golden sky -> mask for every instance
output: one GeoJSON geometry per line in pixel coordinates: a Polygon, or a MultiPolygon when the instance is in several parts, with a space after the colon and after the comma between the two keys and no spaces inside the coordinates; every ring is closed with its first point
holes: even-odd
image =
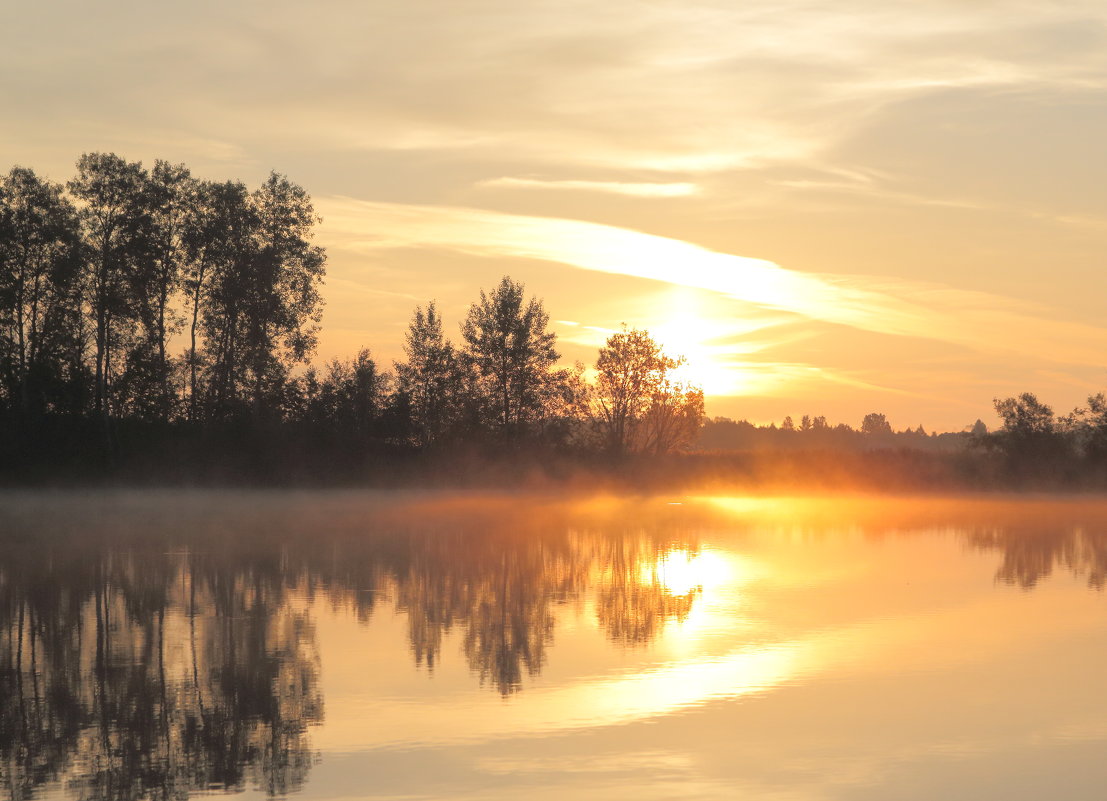
{"type": "Polygon", "coordinates": [[[367,345],[385,366],[395,358],[414,305],[437,299],[452,334],[477,293],[508,273],[546,302],[566,361],[594,362],[596,348],[622,323],[649,328],[669,349],[689,356],[689,373],[706,386],[708,413],[764,421],[808,413],[858,425],[866,412],[884,411],[893,425],[958,430],[980,417],[993,424],[990,400],[1030,389],[1063,413],[1107,385],[1107,269],[1107,92],[1107,6],[1100,2],[988,2],[596,0],[457,0],[141,3],[46,1],[6,4],[0,15],[5,42],[0,51],[0,170],[19,163],[61,182],[84,151],[105,150],[151,164],[156,157],[187,164],[201,177],[258,182],[273,168],[306,187],[324,218],[317,237],[330,253],[320,357],[348,356],[367,345]]]}

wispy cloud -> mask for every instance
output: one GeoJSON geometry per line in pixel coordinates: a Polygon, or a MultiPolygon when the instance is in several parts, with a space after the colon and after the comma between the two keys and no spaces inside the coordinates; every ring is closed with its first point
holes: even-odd
{"type": "Polygon", "coordinates": [[[1053,319],[1046,310],[989,293],[964,291],[935,284],[840,274],[811,274],[786,269],[772,262],[709,250],[692,243],[621,228],[573,220],[523,216],[474,209],[365,202],[346,198],[325,198],[319,204],[326,219],[325,234],[333,245],[367,253],[388,248],[441,248],[477,256],[526,258],[555,262],[585,270],[623,275],[715,292],[741,302],[868,331],[950,342],[988,352],[1018,353],[1059,363],[1098,364],[1107,350],[1107,329],[1053,319]]]}
{"type": "Polygon", "coordinates": [[[653,197],[679,197],[693,195],[698,191],[695,183],[683,182],[660,183],[584,180],[550,180],[514,177],[503,177],[479,182],[481,187],[562,190],[595,191],[634,196],[653,197]]]}

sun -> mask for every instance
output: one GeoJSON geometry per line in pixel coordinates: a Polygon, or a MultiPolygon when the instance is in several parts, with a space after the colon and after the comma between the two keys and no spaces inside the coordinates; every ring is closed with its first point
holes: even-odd
{"type": "Polygon", "coordinates": [[[707,314],[695,292],[686,288],[674,288],[661,300],[656,319],[661,321],[650,326],[651,334],[668,356],[684,356],[685,363],[672,374],[675,380],[701,386],[707,395],[734,395],[740,393],[737,376],[723,360],[723,347],[713,341],[728,334],[728,328],[707,314]]]}

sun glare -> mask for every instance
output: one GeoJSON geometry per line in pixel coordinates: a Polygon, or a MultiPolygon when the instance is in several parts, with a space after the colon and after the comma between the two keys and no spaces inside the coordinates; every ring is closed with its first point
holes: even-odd
{"type": "Polygon", "coordinates": [[[711,342],[729,333],[725,326],[705,314],[693,291],[685,289],[675,289],[665,297],[663,310],[659,310],[658,318],[664,322],[650,327],[654,338],[669,356],[683,356],[686,362],[673,373],[675,380],[701,386],[707,395],[732,395],[741,393],[735,374],[720,359],[722,348],[711,342]]]}
{"type": "Polygon", "coordinates": [[[734,578],[731,564],[718,553],[712,550],[693,552],[686,549],[672,549],[666,553],[654,564],[643,568],[643,582],[656,582],[668,593],[674,596],[685,596],[695,591],[703,591],[728,583],[734,578]]]}

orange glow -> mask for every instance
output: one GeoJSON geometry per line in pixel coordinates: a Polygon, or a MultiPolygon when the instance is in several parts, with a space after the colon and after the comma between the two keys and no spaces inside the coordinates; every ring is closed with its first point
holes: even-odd
{"type": "Polygon", "coordinates": [[[702,551],[694,553],[686,549],[673,549],[666,553],[654,565],[643,565],[642,583],[657,582],[672,596],[684,596],[696,591],[707,591],[732,581],[734,577],[732,566],[721,554],[715,551],[702,551]]]}

